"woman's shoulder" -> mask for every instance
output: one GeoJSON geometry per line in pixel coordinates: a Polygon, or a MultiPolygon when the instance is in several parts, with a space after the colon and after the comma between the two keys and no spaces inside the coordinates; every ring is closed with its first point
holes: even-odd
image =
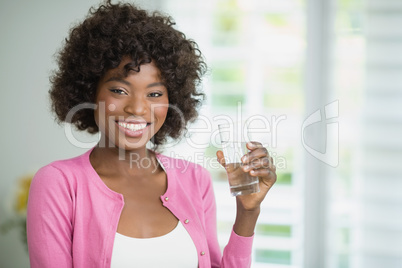
{"type": "Polygon", "coordinates": [[[84,173],[87,168],[87,164],[90,161],[87,161],[90,151],[88,151],[83,154],[73,157],[61,160],[57,160],[50,163],[40,168],[36,173],[33,180],[40,180],[48,182],[53,182],[59,179],[68,179],[74,177],[73,174],[80,174],[80,169],[84,173]]]}

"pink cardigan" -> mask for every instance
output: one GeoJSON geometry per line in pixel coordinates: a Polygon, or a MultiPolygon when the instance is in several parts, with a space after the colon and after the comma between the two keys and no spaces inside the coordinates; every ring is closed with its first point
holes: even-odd
{"type": "MultiPolygon", "coordinates": [[[[92,150],[88,150],[85,154],[71,159],[54,162],[40,169],[35,176],[31,185],[28,204],[27,221],[27,231],[30,262],[32,268],[52,268],[56,267],[95,268],[110,267],[113,243],[121,211],[124,205],[124,200],[122,195],[109,189],[100,178],[90,163],[89,156],[92,150]]],[[[223,252],[223,258],[217,241],[216,224],[216,208],[212,182],[208,171],[202,167],[193,163],[157,154],[158,159],[165,169],[168,180],[168,188],[165,194],[160,197],[162,202],[183,224],[190,235],[198,251],[198,262],[200,268],[220,267],[251,267],[251,252],[253,237],[242,237],[237,235],[232,231],[229,241],[223,252]]]]}

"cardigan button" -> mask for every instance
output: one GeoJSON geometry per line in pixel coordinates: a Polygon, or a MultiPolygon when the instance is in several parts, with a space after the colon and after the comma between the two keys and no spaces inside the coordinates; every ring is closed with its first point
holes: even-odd
{"type": "Polygon", "coordinates": [[[205,252],[203,251],[199,254],[202,256],[206,255],[205,254],[205,252]]]}
{"type": "Polygon", "coordinates": [[[170,199],[167,197],[165,197],[165,201],[168,201],[170,199]]]}
{"type": "Polygon", "coordinates": [[[189,222],[189,220],[187,219],[183,222],[186,224],[190,223],[189,222]]]}

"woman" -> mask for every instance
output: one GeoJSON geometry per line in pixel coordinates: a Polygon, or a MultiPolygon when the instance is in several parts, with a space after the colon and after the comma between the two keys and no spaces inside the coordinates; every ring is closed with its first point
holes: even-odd
{"type": "MultiPolygon", "coordinates": [[[[113,4],[109,1],[97,9],[93,9],[84,21],[72,29],[58,58],[59,68],[52,78],[51,100],[53,109],[59,121],[73,123],[78,129],[101,134],[99,144],[81,156],[51,163],[38,171],[31,185],[28,207],[27,224],[28,242],[31,267],[249,267],[251,262],[251,250],[254,230],[263,199],[276,180],[275,167],[266,149],[256,142],[247,144],[250,151],[242,160],[248,166],[245,170],[260,178],[260,193],[236,197],[237,213],[232,233],[222,255],[217,241],[215,200],[209,173],[201,166],[157,153],[158,146],[164,144],[168,138],[178,139],[185,130],[187,122],[194,120],[197,115],[197,108],[203,95],[196,89],[206,68],[196,44],[174,29],[171,19],[158,14],[149,14],[129,4],[113,4]],[[95,109],[76,108],[84,104],[92,104],[95,109]],[[153,143],[153,150],[146,149],[147,142],[153,143]]],[[[218,150],[217,155],[219,163],[225,165],[222,152],[218,150]]]]}

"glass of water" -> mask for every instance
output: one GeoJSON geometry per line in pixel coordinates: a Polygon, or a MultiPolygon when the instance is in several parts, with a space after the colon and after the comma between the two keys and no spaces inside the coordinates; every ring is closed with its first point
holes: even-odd
{"type": "Polygon", "coordinates": [[[247,172],[243,172],[243,164],[240,159],[249,152],[246,146],[247,133],[246,125],[241,123],[228,123],[218,125],[221,139],[222,148],[225,160],[225,168],[227,172],[231,194],[234,196],[243,195],[259,192],[259,181],[258,177],[252,176],[247,172]]]}

